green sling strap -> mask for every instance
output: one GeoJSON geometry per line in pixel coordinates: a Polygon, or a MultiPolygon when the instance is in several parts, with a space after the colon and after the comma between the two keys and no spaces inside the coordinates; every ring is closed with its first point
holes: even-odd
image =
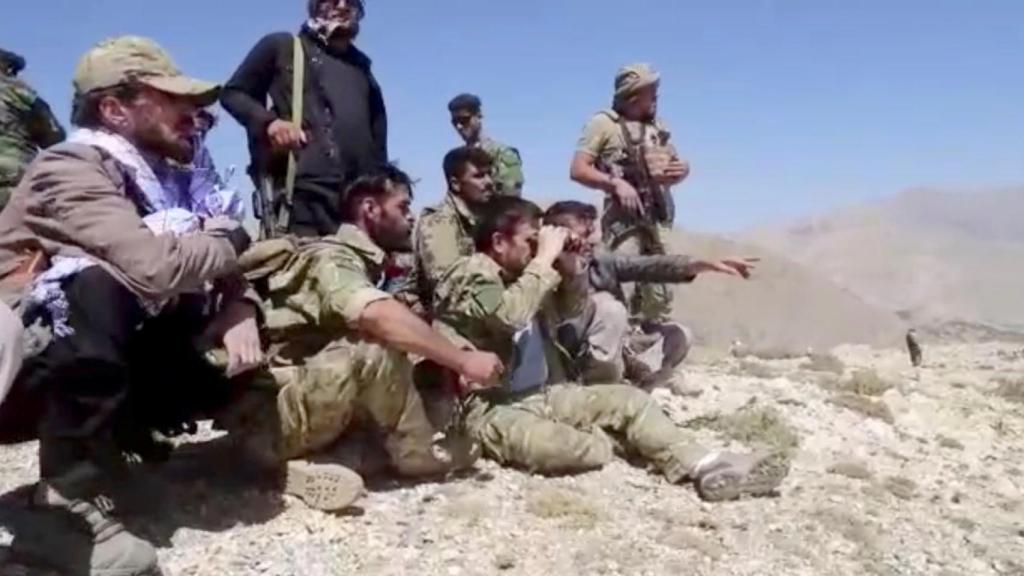
{"type": "MultiPolygon", "coordinates": [[[[289,152],[286,175],[284,193],[279,202],[274,200],[274,183],[271,174],[264,174],[262,180],[264,202],[262,234],[265,239],[275,237],[287,233],[289,227],[297,172],[297,158],[296,151],[289,152]]],[[[303,124],[304,116],[305,54],[300,37],[294,36],[293,41],[292,115],[291,122],[301,129],[303,124]]]]}

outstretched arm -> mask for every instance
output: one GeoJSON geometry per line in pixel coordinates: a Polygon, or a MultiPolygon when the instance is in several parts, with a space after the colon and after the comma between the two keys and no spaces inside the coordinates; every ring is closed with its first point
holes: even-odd
{"type": "Polygon", "coordinates": [[[620,283],[635,282],[662,283],[690,283],[700,274],[710,272],[749,278],[759,260],[755,258],[733,258],[721,260],[699,260],[683,255],[641,255],[633,256],[611,255],[601,255],[596,258],[596,264],[614,272],[616,278],[620,283]]]}
{"type": "Polygon", "coordinates": [[[405,306],[394,299],[387,298],[375,301],[366,306],[359,318],[358,324],[360,331],[390,347],[423,357],[460,374],[468,381],[487,385],[497,382],[503,370],[500,360],[492,353],[459,350],[446,338],[437,332],[405,306]]]}

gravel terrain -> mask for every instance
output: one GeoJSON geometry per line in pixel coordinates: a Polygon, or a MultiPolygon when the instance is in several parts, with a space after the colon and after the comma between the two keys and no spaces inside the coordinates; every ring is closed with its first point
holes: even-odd
{"type": "MultiPolygon", "coordinates": [[[[708,445],[739,450],[761,445],[792,450],[793,470],[776,498],[712,505],[701,503],[690,486],[673,486],[644,470],[620,461],[599,472],[575,477],[542,478],[481,462],[473,474],[447,483],[412,486],[378,481],[351,514],[323,515],[275,494],[271,487],[238,465],[208,433],[189,442],[162,472],[143,474],[141,496],[128,503],[130,527],[158,543],[164,571],[169,576],[321,576],[345,574],[418,575],[661,575],[800,575],[821,574],[1024,575],[1024,352],[1018,343],[929,347],[926,368],[911,369],[904,353],[843,346],[830,355],[789,358],[778,352],[740,358],[704,352],[687,367],[681,385],[654,393],[672,416],[708,445]]],[[[0,515],[0,546],[11,543],[25,487],[35,480],[35,445],[0,449],[0,515]]],[[[15,564],[0,547],[0,575],[52,576],[52,572],[15,564]]]]}

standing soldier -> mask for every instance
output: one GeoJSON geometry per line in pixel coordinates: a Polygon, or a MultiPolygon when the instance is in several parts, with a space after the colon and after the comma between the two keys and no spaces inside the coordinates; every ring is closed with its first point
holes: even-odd
{"type": "Polygon", "coordinates": [[[40,149],[46,148],[63,140],[65,136],[64,130],[53,115],[47,103],[31,88],[17,77],[26,65],[24,58],[14,53],[0,49],[0,210],[6,205],[11,192],[21,179],[24,169],[40,149]]]}
{"type": "MultiPolygon", "coordinates": [[[[670,132],[656,116],[660,76],[648,64],[632,64],[620,70],[615,81],[615,93],[612,109],[598,112],[585,127],[571,166],[571,179],[583,185],[606,193],[605,208],[602,225],[605,240],[609,248],[616,253],[652,255],[665,253],[664,237],[674,218],[674,204],[670,188],[684,180],[689,172],[688,164],[680,159],[670,141],[670,132]]],[[[671,309],[671,293],[667,285],[638,283],[626,296],[633,318],[643,321],[660,321],[666,319],[671,309]]]]}
{"type": "Polygon", "coordinates": [[[521,157],[517,149],[498,142],[484,135],[483,125],[482,104],[478,96],[470,94],[459,94],[448,105],[453,126],[467,146],[481,148],[492,157],[492,176],[495,186],[495,193],[500,196],[521,196],[524,183],[523,167],[521,157]]]}
{"type": "Polygon", "coordinates": [[[249,172],[259,188],[265,236],[287,231],[300,236],[329,236],[338,231],[341,219],[338,209],[340,191],[362,174],[370,173],[387,162],[387,118],[382,91],[373,74],[370,58],[355,46],[365,12],[363,0],[308,0],[308,18],[297,35],[284,32],[269,34],[257,43],[224,87],[221,104],[247,130],[252,161],[249,172]],[[269,96],[271,107],[265,106],[269,96]]]}

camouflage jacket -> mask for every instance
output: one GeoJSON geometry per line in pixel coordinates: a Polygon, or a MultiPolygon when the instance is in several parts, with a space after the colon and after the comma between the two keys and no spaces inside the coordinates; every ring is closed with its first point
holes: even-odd
{"type": "Polygon", "coordinates": [[[434,289],[447,271],[460,258],[474,253],[473,230],[476,220],[466,203],[449,192],[440,204],[425,209],[420,216],[414,235],[414,246],[416,257],[416,264],[411,278],[401,285],[397,294],[400,300],[415,309],[419,306],[424,307],[428,310],[432,309],[434,289]]]}
{"type": "Polygon", "coordinates": [[[493,163],[492,173],[496,194],[506,196],[521,196],[524,184],[523,166],[521,156],[517,149],[507,146],[489,138],[483,138],[479,145],[491,156],[493,163]]]}
{"type": "MultiPolygon", "coordinates": [[[[56,144],[64,139],[64,132],[58,121],[54,117],[47,104],[27,85],[16,78],[0,74],[0,188],[11,188],[17,185],[26,167],[40,149],[56,144]]],[[[5,204],[7,199],[5,192],[0,200],[0,205],[5,204]]]]}
{"type": "Polygon", "coordinates": [[[356,226],[341,225],[336,235],[310,241],[274,240],[254,245],[241,260],[248,279],[262,287],[267,328],[272,342],[286,342],[302,337],[321,337],[327,340],[356,335],[360,317],[368,304],[392,297],[381,290],[386,256],[384,251],[356,226]]]}
{"type": "Polygon", "coordinates": [[[434,324],[436,329],[458,345],[465,345],[497,354],[507,366],[507,374],[512,374],[518,366],[515,341],[516,334],[538,321],[545,336],[545,353],[549,367],[549,380],[553,382],[565,381],[566,359],[553,339],[555,328],[563,319],[573,318],[581,314],[586,303],[585,286],[577,282],[568,283],[553,269],[532,262],[515,282],[506,282],[498,264],[486,254],[478,253],[459,260],[444,277],[437,288],[434,324]]]}
{"type": "Polygon", "coordinates": [[[603,250],[596,253],[590,262],[587,273],[590,287],[594,292],[608,292],[625,303],[623,284],[636,282],[647,283],[663,283],[668,284],[693,282],[696,276],[693,271],[690,257],[682,255],[625,255],[603,250]]]}

